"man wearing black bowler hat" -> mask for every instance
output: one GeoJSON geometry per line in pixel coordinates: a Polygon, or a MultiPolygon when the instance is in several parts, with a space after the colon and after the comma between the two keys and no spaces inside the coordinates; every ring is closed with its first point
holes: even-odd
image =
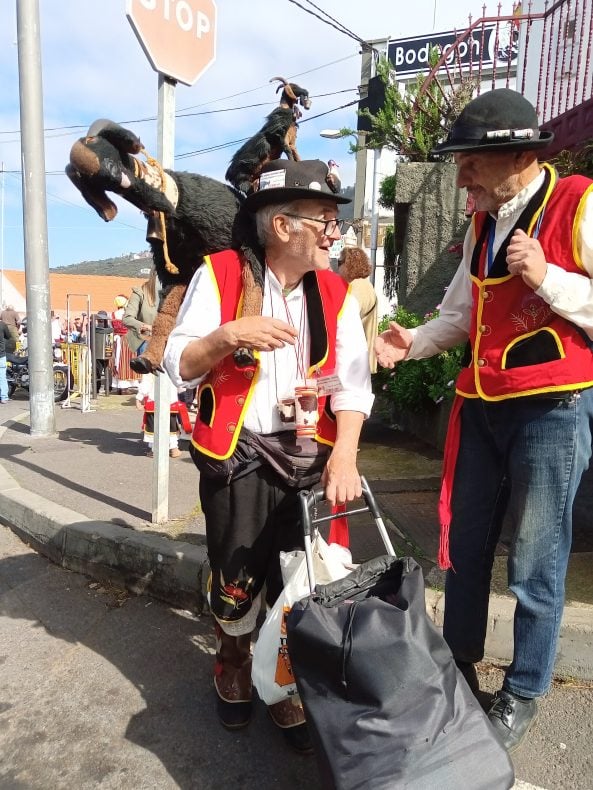
{"type": "MultiPolygon", "coordinates": [[[[362,494],[355,458],[361,426],[372,405],[368,350],[356,300],[349,295],[346,282],[330,270],[329,250],[342,231],[337,206],[350,201],[338,194],[325,162],[276,160],[263,167],[257,189],[245,199],[247,208],[253,212],[266,257],[262,315],[240,317],[243,292],[241,256],[232,250],[208,256],[189,287],[165,353],[164,364],[176,386],[198,387],[198,411],[190,452],[200,472],[200,498],[205,517],[211,575],[210,606],[216,621],[217,649],[214,680],[219,720],[228,730],[247,726],[252,710],[250,639],[260,607],[260,593],[266,583],[266,603],[271,607],[282,589],[278,552],[302,547],[298,490],[322,481],[329,502],[342,504],[362,494]],[[295,423],[295,388],[306,385],[309,407],[300,424],[295,423]],[[255,358],[237,361],[233,353],[239,348],[252,349],[255,358]]],[[[283,729],[288,744],[300,752],[312,751],[298,695],[268,707],[274,722],[283,729]]]]}
{"type": "Polygon", "coordinates": [[[493,557],[505,514],[510,520],[514,531],[508,559],[509,587],[516,597],[513,661],[487,715],[509,752],[518,747],[538,712],[535,698],[547,692],[551,680],[564,601],[564,584],[572,537],[572,506],[579,483],[591,456],[593,421],[593,182],[579,175],[560,180],[552,167],[538,164],[538,153],[552,141],[553,133],[539,130],[535,109],[521,94],[508,89],[497,89],[477,97],[464,108],[445,142],[435,148],[435,153],[452,153],[457,166],[457,183],[475,203],[475,212],[464,242],[463,259],[442,302],[438,318],[412,331],[393,323],[376,341],[378,361],[388,368],[405,359],[426,358],[468,339],[468,354],[458,379],[446,444],[439,512],[441,523],[440,566],[448,569],[445,596],[444,634],[456,661],[474,691],[479,687],[474,665],[483,658],[493,557]]]}

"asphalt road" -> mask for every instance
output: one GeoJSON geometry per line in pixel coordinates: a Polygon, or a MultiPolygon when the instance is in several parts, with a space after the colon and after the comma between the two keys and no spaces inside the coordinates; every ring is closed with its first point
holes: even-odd
{"type": "MultiPolygon", "coordinates": [[[[198,618],[145,597],[137,597],[53,565],[23,544],[8,528],[0,526],[0,786],[1,790],[98,788],[113,790],[130,790],[182,788],[186,790],[271,790],[275,788],[321,790],[314,759],[291,754],[261,706],[247,731],[232,735],[224,731],[214,719],[210,676],[214,646],[209,618],[198,618]]],[[[591,687],[556,686],[541,706],[541,713],[528,744],[515,757],[518,787],[538,786],[551,790],[592,790],[593,692],[591,687]]],[[[492,691],[500,684],[500,668],[483,665],[480,673],[483,686],[492,691]]]]}

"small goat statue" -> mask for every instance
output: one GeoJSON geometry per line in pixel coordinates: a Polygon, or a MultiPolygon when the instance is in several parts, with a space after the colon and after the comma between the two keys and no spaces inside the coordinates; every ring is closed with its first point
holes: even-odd
{"type": "Polygon", "coordinates": [[[233,157],[225,175],[226,180],[243,193],[247,193],[259,175],[264,164],[285,154],[287,158],[301,161],[296,147],[297,123],[302,114],[299,105],[308,110],[312,104],[308,91],[294,83],[290,83],[281,77],[273,77],[270,82],[277,81],[281,83],[276,92],[283,88],[279,106],[270,113],[261,129],[241,146],[233,157]]]}

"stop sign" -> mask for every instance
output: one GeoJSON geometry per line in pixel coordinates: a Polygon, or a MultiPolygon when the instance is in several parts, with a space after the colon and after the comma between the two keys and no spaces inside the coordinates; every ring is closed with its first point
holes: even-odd
{"type": "Polygon", "coordinates": [[[215,37],[216,15],[216,6],[214,0],[127,0],[126,14],[150,62],[154,69],[187,85],[192,85],[215,60],[216,41],[215,37]]]}

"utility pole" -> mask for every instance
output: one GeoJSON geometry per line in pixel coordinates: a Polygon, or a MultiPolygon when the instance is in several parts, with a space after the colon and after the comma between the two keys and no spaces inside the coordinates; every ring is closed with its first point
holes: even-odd
{"type": "MultiPolygon", "coordinates": [[[[157,372],[155,383],[155,398],[154,453],[152,491],[152,523],[162,523],[168,521],[169,463],[170,406],[170,395],[172,384],[166,374],[157,372]]],[[[158,82],[157,158],[165,169],[172,169],[174,161],[175,123],[175,80],[159,72],[158,82]]]]}
{"type": "Polygon", "coordinates": [[[20,100],[24,249],[28,327],[28,351],[30,383],[30,428],[32,436],[45,437],[55,434],[55,417],[53,393],[53,370],[50,304],[44,141],[43,108],[38,0],[16,0],[20,100]]]}

